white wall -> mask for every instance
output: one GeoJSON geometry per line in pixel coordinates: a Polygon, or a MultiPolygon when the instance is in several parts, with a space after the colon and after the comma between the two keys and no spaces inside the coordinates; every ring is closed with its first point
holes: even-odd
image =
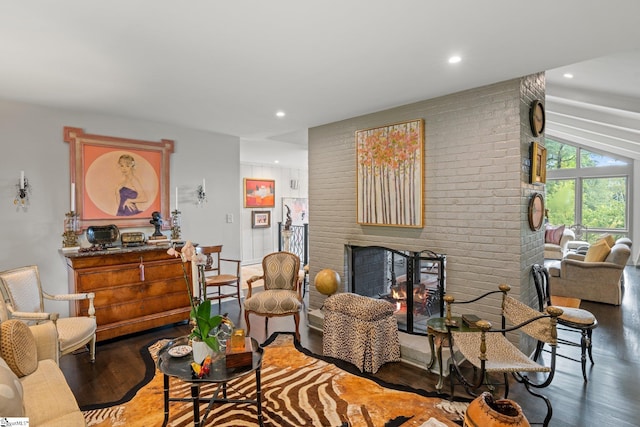
{"type": "MultiPolygon", "coordinates": [[[[87,133],[153,141],[168,139],[175,140],[175,150],[171,157],[171,208],[175,206],[175,186],[179,187],[180,197],[179,206],[182,213],[182,238],[203,244],[223,244],[225,255],[234,258],[241,256],[241,210],[242,202],[240,181],[239,138],[221,134],[201,131],[141,120],[128,119],[91,113],[49,108],[0,100],[0,145],[2,154],[0,158],[0,233],[3,243],[0,247],[0,270],[36,263],[40,268],[43,287],[50,293],[67,293],[67,275],[63,257],[58,253],[61,247],[64,215],[70,208],[69,145],[63,141],[63,129],[66,125],[81,128],[87,133]],[[21,169],[23,170],[33,188],[28,209],[18,209],[13,203],[21,169]],[[208,203],[201,207],[195,205],[195,188],[206,178],[208,203]],[[233,223],[226,223],[226,214],[232,214],[235,219],[233,223]]],[[[47,308],[64,314],[68,314],[68,305],[51,303],[47,308]]],[[[151,226],[145,232],[150,235],[153,231],[151,226]]]]}
{"type": "Polygon", "coordinates": [[[244,178],[251,178],[274,179],[276,188],[275,207],[263,209],[242,208],[242,212],[240,218],[242,234],[242,260],[244,265],[261,263],[264,256],[278,250],[278,222],[283,222],[282,203],[282,197],[308,198],[308,169],[299,169],[285,168],[274,165],[242,163],[240,167],[240,185],[242,186],[244,178]],[[271,227],[255,229],[251,227],[252,211],[271,211],[271,227]],[[298,180],[298,188],[293,190],[290,186],[290,180],[298,180]]]}

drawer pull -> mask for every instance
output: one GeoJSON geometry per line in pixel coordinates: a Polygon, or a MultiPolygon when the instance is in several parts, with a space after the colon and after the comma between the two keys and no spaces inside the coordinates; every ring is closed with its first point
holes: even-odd
{"type": "Polygon", "coordinates": [[[139,266],[140,274],[140,281],[145,281],[145,275],[144,270],[145,268],[143,263],[143,259],[144,258],[140,257],[140,262],[139,266]]]}

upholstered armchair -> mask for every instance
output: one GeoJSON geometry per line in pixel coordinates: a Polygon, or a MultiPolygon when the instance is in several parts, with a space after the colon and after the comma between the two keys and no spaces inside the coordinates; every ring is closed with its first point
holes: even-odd
{"type": "Polygon", "coordinates": [[[293,316],[295,325],[295,336],[300,341],[299,326],[300,313],[302,306],[300,267],[300,259],[296,254],[284,251],[268,254],[262,260],[263,276],[253,276],[247,280],[248,292],[244,302],[244,314],[248,335],[251,329],[250,322],[251,314],[265,317],[265,331],[268,331],[268,321],[270,317],[293,316]],[[260,279],[264,280],[264,291],[254,293],[252,284],[260,279]]]}
{"type": "Polygon", "coordinates": [[[58,334],[60,356],[71,353],[89,344],[90,356],[92,363],[95,359],[96,327],[95,310],[93,302],[95,295],[91,293],[86,293],[55,295],[49,295],[43,291],[37,266],[33,265],[0,272],[0,286],[8,314],[10,318],[22,320],[30,324],[37,324],[51,320],[56,326],[58,334]],[[45,311],[44,300],[66,301],[85,300],[89,300],[88,316],[60,317],[58,313],[50,313],[45,311]]]}
{"type": "Polygon", "coordinates": [[[621,281],[624,269],[631,253],[629,245],[624,243],[616,243],[610,250],[604,261],[597,262],[593,261],[586,261],[586,256],[574,255],[548,265],[550,277],[550,295],[568,297],[616,305],[621,305],[622,293],[621,281]]]}
{"type": "Polygon", "coordinates": [[[570,228],[563,226],[555,227],[547,226],[545,232],[544,257],[545,259],[560,260],[563,258],[569,242],[575,240],[575,233],[570,228]]]}

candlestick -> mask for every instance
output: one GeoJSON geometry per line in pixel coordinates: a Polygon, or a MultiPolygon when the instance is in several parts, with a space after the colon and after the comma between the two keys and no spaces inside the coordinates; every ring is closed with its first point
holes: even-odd
{"type": "Polygon", "coordinates": [[[23,190],[24,188],[24,184],[25,180],[24,175],[24,171],[21,171],[20,174],[20,189],[23,190]]]}
{"type": "Polygon", "coordinates": [[[207,193],[206,192],[205,180],[203,177],[203,182],[202,186],[203,192],[207,193]]]}
{"type": "Polygon", "coordinates": [[[175,210],[178,211],[178,188],[176,185],[175,190],[175,210]]]}
{"type": "Polygon", "coordinates": [[[70,210],[71,212],[75,212],[75,183],[71,183],[71,193],[70,206],[70,210]]]}

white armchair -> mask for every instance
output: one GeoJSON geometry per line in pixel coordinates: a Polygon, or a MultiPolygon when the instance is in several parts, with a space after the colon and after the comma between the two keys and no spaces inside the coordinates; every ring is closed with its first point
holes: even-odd
{"type": "Polygon", "coordinates": [[[559,243],[548,241],[546,237],[549,233],[545,232],[544,258],[547,259],[557,260],[561,260],[564,256],[567,246],[568,242],[576,240],[575,234],[569,227],[565,227],[560,240],[559,243]]]}
{"type": "Polygon", "coordinates": [[[0,272],[0,285],[9,318],[22,320],[30,324],[36,324],[47,321],[52,321],[56,326],[58,332],[60,356],[68,354],[81,348],[88,344],[89,348],[91,361],[95,361],[96,325],[94,302],[95,293],[86,293],[55,295],[49,295],[43,291],[37,266],[33,265],[0,272]],[[88,300],[88,316],[81,316],[60,318],[58,313],[49,313],[45,311],[44,299],[61,301],[88,300]]]}

